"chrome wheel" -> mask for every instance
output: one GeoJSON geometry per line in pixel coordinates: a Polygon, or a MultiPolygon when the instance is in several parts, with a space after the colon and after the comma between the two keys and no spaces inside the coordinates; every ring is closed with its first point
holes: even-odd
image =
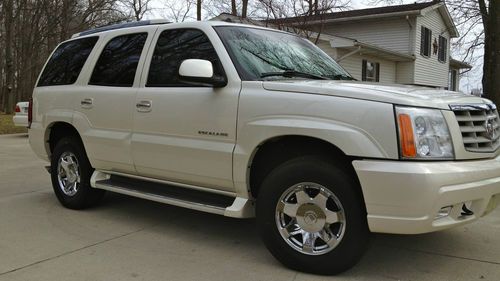
{"type": "Polygon", "coordinates": [[[309,255],[321,255],[329,252],[335,248],[341,241],[345,232],[346,224],[344,209],[338,198],[330,191],[320,184],[306,182],[297,184],[289,188],[283,193],[278,202],[276,209],[276,224],[282,237],[292,248],[301,253],[309,255]]]}
{"type": "Polygon", "coordinates": [[[58,160],[57,175],[59,187],[64,194],[68,196],[74,196],[78,191],[79,186],[81,178],[80,175],[80,169],[77,158],[74,153],[68,152],[63,152],[58,160]]]}

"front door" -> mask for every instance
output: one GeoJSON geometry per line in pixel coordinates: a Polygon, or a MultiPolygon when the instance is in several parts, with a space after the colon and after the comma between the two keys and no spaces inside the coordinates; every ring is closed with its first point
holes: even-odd
{"type": "MultiPolygon", "coordinates": [[[[238,99],[241,83],[230,78],[228,85],[222,88],[190,84],[180,80],[178,74],[179,65],[186,59],[203,59],[211,61],[214,68],[214,75],[227,76],[220,59],[206,31],[194,28],[172,29],[165,27],[156,33],[155,46],[148,56],[143,77],[145,85],[138,90],[132,140],[132,157],[138,174],[142,176],[229,191],[233,191],[232,172],[232,155],[236,139],[236,126],[238,99]]],[[[217,36],[212,29],[212,36],[217,36]]]]}

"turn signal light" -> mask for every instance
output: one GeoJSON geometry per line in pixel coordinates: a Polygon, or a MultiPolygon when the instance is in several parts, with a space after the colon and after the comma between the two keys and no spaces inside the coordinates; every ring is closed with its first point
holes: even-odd
{"type": "Polygon", "coordinates": [[[417,152],[415,142],[413,129],[411,117],[407,114],[399,114],[398,118],[399,120],[399,130],[402,156],[408,158],[416,157],[417,152]]]}

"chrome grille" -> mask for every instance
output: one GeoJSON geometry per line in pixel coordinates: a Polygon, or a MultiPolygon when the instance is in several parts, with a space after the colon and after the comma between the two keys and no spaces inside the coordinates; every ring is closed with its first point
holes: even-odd
{"type": "Polygon", "coordinates": [[[500,146],[500,122],[498,112],[496,106],[493,104],[473,104],[469,105],[450,105],[450,107],[455,114],[457,120],[460,128],[465,149],[471,152],[495,152],[500,146]]]}

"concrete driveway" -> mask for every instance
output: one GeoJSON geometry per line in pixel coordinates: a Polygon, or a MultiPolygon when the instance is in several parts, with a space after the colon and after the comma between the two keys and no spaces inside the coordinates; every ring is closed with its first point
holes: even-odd
{"type": "Polygon", "coordinates": [[[43,167],[46,163],[37,159],[30,149],[26,135],[0,136],[0,281],[7,280],[65,280],[304,280],[500,280],[500,210],[468,226],[431,234],[410,236],[390,235],[374,235],[372,245],[363,259],[355,268],[339,276],[331,277],[321,277],[295,272],[282,267],[266,250],[256,233],[254,220],[236,220],[109,193],[100,207],[84,211],[71,211],[60,206],[52,192],[49,176],[43,167]]]}

